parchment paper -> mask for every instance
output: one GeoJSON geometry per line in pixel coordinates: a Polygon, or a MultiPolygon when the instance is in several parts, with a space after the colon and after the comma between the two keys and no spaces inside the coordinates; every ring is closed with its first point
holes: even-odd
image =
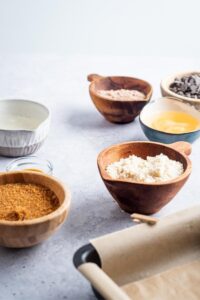
{"type": "Polygon", "coordinates": [[[84,263],[78,267],[79,271],[86,277],[100,294],[107,300],[131,300],[131,299],[126,292],[117,285],[110,277],[106,275],[106,273],[102,271],[102,269],[98,267],[95,263],[84,263]]]}
{"type": "Polygon", "coordinates": [[[152,226],[144,224],[139,225],[92,240],[91,242],[96,249],[100,256],[102,264],[102,268],[108,276],[109,276],[120,286],[147,278],[154,275],[188,263],[198,259],[200,259],[200,207],[198,206],[183,211],[168,217],[161,219],[156,225],[152,226]]]}
{"type": "Polygon", "coordinates": [[[127,294],[131,299],[138,300],[150,299],[157,300],[169,300],[173,299],[180,300],[200,300],[200,261],[195,261],[183,266],[176,267],[170,270],[146,279],[128,284],[122,287],[122,288],[127,294]]]}

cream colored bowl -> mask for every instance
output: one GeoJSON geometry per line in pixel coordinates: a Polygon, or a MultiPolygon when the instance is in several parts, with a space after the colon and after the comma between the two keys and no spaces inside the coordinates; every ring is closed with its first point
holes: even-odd
{"type": "Polygon", "coordinates": [[[50,118],[50,113],[48,108],[41,104],[33,101],[25,100],[13,99],[11,100],[1,100],[0,103],[0,155],[13,157],[24,156],[31,154],[38,150],[41,146],[46,138],[49,130],[50,118]]]}
{"type": "Polygon", "coordinates": [[[187,72],[182,72],[171,75],[162,80],[160,85],[161,91],[162,96],[167,96],[174,97],[181,101],[191,105],[195,106],[196,109],[200,111],[200,99],[196,99],[183,96],[177,94],[170,90],[169,87],[174,80],[176,78],[180,78],[184,76],[198,74],[200,75],[200,71],[189,71],[187,72]]]}

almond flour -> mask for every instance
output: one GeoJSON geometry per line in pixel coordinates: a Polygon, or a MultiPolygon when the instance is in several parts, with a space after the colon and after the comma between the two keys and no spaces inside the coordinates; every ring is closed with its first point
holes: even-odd
{"type": "Polygon", "coordinates": [[[146,160],[136,156],[132,155],[127,158],[123,158],[118,161],[108,165],[106,170],[109,176],[113,179],[126,179],[135,181],[139,182],[150,183],[162,182],[164,181],[171,180],[181,175],[184,171],[182,163],[174,160],[169,159],[167,155],[161,154],[154,157],[147,156],[146,160]]]}
{"type": "Polygon", "coordinates": [[[144,100],[145,98],[145,94],[137,90],[120,89],[116,90],[110,89],[112,90],[99,90],[98,93],[101,96],[114,100],[125,101],[140,100],[144,100]]]}

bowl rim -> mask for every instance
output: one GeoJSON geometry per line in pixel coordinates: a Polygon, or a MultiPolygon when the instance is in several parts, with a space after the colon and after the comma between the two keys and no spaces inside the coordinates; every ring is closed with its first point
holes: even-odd
{"type": "Polygon", "coordinates": [[[27,220],[20,221],[16,221],[0,220],[0,226],[20,227],[24,226],[28,226],[35,225],[47,222],[54,219],[59,216],[61,215],[70,208],[71,202],[71,193],[68,187],[59,180],[56,178],[52,176],[46,174],[29,171],[23,172],[25,171],[15,171],[11,172],[4,172],[0,173],[0,176],[4,174],[10,175],[14,175],[20,173],[25,173],[25,175],[30,174],[28,175],[34,174],[34,176],[41,177],[45,177],[57,183],[63,189],[65,196],[63,202],[57,209],[50,213],[41,217],[36,218],[27,220]]]}
{"type": "Polygon", "coordinates": [[[128,76],[121,76],[113,75],[115,76],[110,75],[112,76],[102,76],[92,81],[89,86],[89,90],[90,94],[93,94],[103,100],[109,101],[115,103],[113,102],[122,103],[130,103],[145,102],[145,103],[149,101],[151,97],[153,92],[153,88],[151,84],[147,81],[139,78],[128,76]],[[132,100],[123,100],[113,99],[101,95],[96,92],[95,88],[95,84],[100,81],[103,80],[111,78],[127,78],[133,80],[138,80],[142,82],[147,85],[150,89],[149,93],[146,94],[144,99],[132,100]]]}
{"type": "Polygon", "coordinates": [[[181,77],[186,75],[199,74],[200,76],[200,71],[182,71],[184,72],[174,73],[172,74],[167,76],[167,77],[161,80],[160,87],[162,91],[162,89],[166,92],[172,97],[188,101],[189,102],[200,103],[200,98],[197,99],[183,96],[179,95],[174,92],[172,92],[169,88],[169,86],[173,81],[176,77],[181,77]]]}
{"type": "Polygon", "coordinates": [[[49,160],[42,157],[40,157],[36,155],[30,155],[26,156],[18,157],[14,159],[13,159],[6,165],[5,170],[7,172],[22,171],[25,169],[17,170],[13,170],[11,167],[15,164],[19,164],[17,163],[25,161],[28,165],[29,162],[30,164],[33,163],[31,160],[36,160],[36,163],[38,160],[38,163],[42,162],[47,164],[50,171],[49,173],[45,172],[43,172],[44,174],[51,175],[53,174],[53,170],[54,168],[53,163],[49,160]]]}
{"type": "Polygon", "coordinates": [[[130,142],[125,142],[113,145],[106,148],[100,152],[97,158],[97,163],[100,174],[103,180],[107,182],[111,182],[122,183],[138,185],[143,186],[141,185],[148,186],[158,186],[169,185],[173,183],[179,182],[189,176],[192,170],[192,164],[190,159],[182,152],[175,149],[171,146],[169,146],[173,144],[167,144],[155,142],[147,141],[128,141],[130,142]],[[167,148],[169,148],[177,153],[178,153],[183,156],[186,162],[186,168],[183,173],[179,176],[171,180],[164,181],[160,182],[149,183],[143,182],[134,181],[129,179],[112,179],[103,168],[101,164],[101,160],[105,152],[106,152],[112,149],[121,147],[123,145],[138,144],[142,144],[142,143],[147,145],[148,144],[161,145],[167,148]]]}
{"type": "Polygon", "coordinates": [[[25,99],[14,98],[10,98],[6,99],[0,99],[0,106],[2,101],[3,102],[7,103],[10,102],[17,102],[31,103],[39,107],[39,106],[46,110],[47,114],[47,117],[39,123],[39,124],[36,128],[32,130],[28,129],[1,129],[0,127],[0,132],[20,132],[33,133],[39,130],[39,128],[43,126],[44,124],[49,122],[51,117],[51,112],[49,108],[47,106],[40,102],[32,100],[25,99]]]}
{"type": "MultiPolygon", "coordinates": [[[[193,133],[199,132],[200,130],[200,128],[189,132],[181,133],[172,133],[166,132],[153,128],[149,126],[145,123],[142,121],[141,116],[142,112],[145,110],[148,105],[152,105],[156,103],[157,101],[156,99],[156,101],[152,101],[145,106],[141,111],[139,115],[139,121],[142,125],[155,132],[158,132],[166,135],[173,136],[189,135],[193,133]]],[[[180,103],[180,101],[173,97],[160,97],[158,101],[164,99],[165,101],[165,99],[169,99],[175,101],[179,101],[180,103]]],[[[182,103],[182,105],[186,105],[188,104],[182,103]]]]}

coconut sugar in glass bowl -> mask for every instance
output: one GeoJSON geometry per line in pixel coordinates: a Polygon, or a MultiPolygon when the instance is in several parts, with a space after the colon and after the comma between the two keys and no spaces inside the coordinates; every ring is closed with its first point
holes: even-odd
{"type": "Polygon", "coordinates": [[[48,160],[34,156],[30,156],[28,157],[24,157],[16,159],[12,161],[6,166],[6,170],[7,172],[14,171],[28,171],[41,172],[50,175],[54,174],[53,173],[53,167],[52,163],[48,160]]]}

